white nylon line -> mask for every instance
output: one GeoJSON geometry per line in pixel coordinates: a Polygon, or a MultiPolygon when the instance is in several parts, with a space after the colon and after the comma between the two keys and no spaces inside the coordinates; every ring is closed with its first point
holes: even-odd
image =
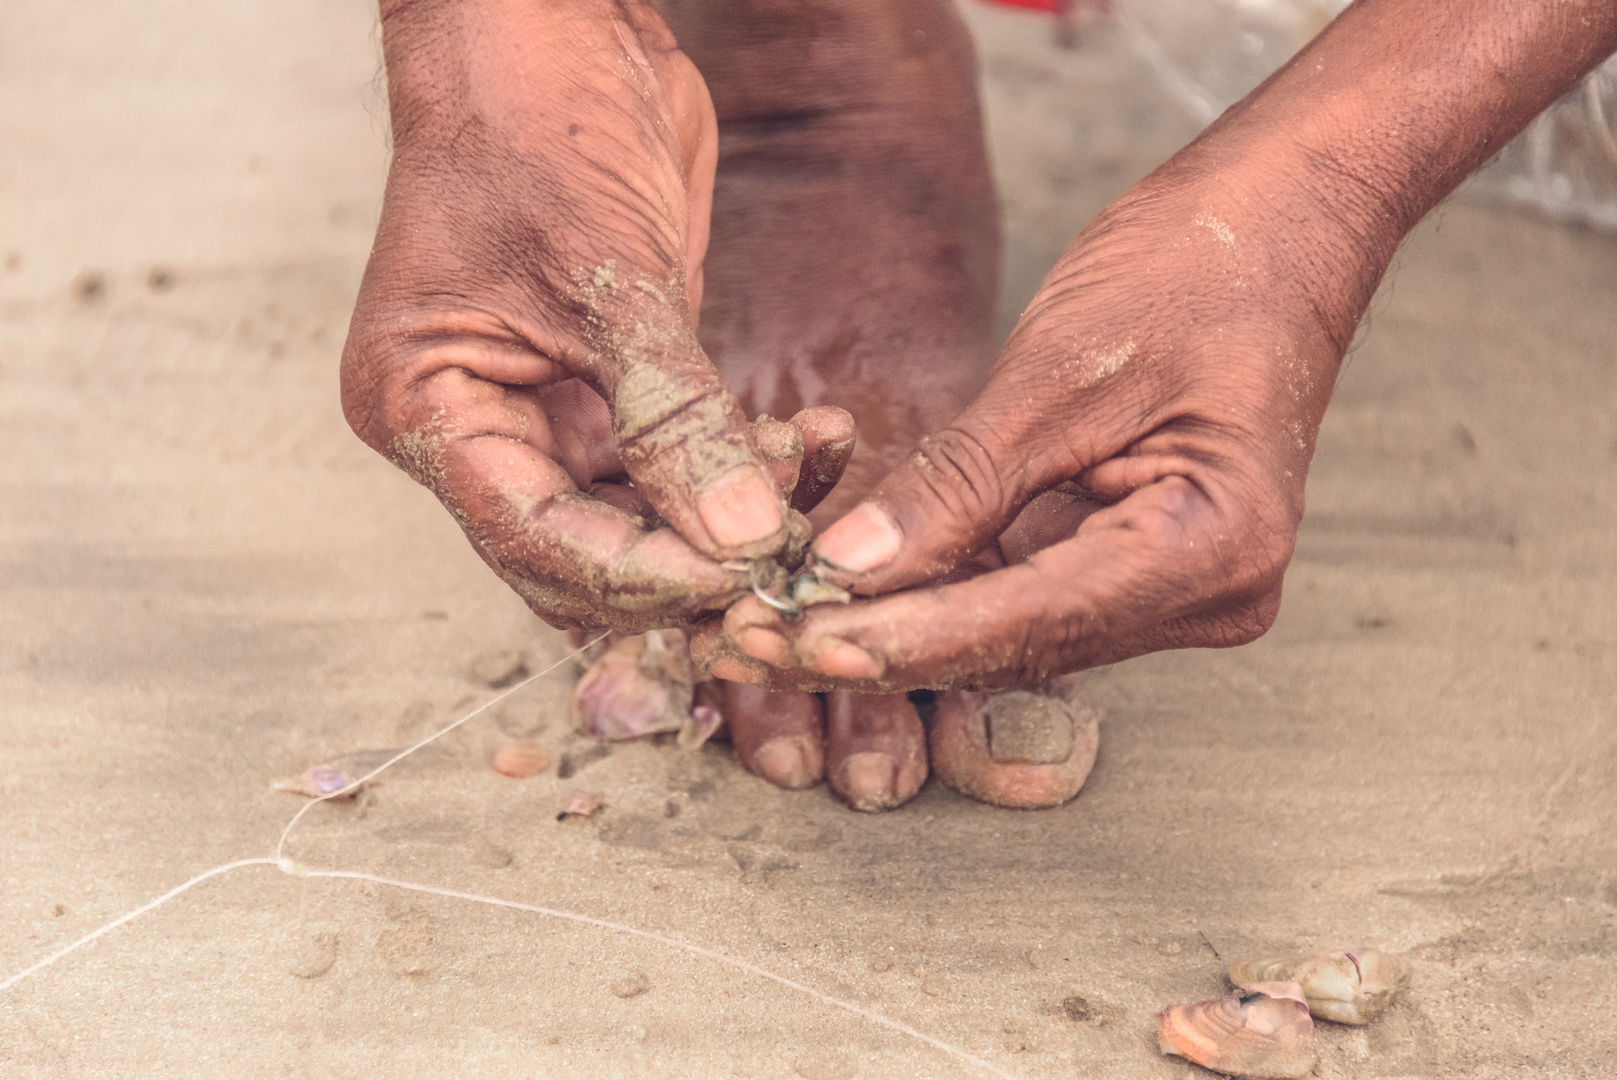
{"type": "Polygon", "coordinates": [[[313,805],[351,792],[400,761],[604,640],[609,634],[604,634],[542,671],[519,682],[442,729],[401,752],[361,778],[343,788],[307,802],[288,823],[277,842],[275,857],[241,859],[207,870],[136,909],[121,916],[51,954],[0,983],[1,992],[117,928],[162,905],[208,879],[244,866],[271,865],[294,877],[359,880],[437,896],[532,913],[588,925],[649,940],[753,974],[921,1042],[1004,1080],[1019,1080],[1013,1075],[985,1060],[905,1024],[734,957],[652,931],[568,911],[352,871],[309,869],[282,855],[287,837],[296,823],[313,805]]]}
{"type": "Polygon", "coordinates": [[[283,830],[275,849],[275,860],[283,858],[286,839],[297,822],[316,804],[352,793],[364,784],[395,764],[470,720],[489,708],[565,664],[607,638],[610,630],[571,653],[547,668],[517,683],[454,722],[397,754],[367,774],[336,791],[316,797],[299,809],[283,830]]]}
{"type": "Polygon", "coordinates": [[[158,907],[205,880],[234,869],[251,865],[277,865],[277,860],[269,858],[254,858],[234,861],[205,871],[144,905],[119,917],[53,953],[26,969],[0,982],[0,992],[95,940],[107,933],[158,907]]]}
{"type": "Polygon", "coordinates": [[[777,983],[889,1029],[911,1037],[958,1059],[1006,1080],[1018,1080],[1014,1075],[964,1050],[925,1034],[912,1027],[737,958],[652,931],[568,911],[398,880],[360,872],[304,870],[295,866],[289,868],[283,864],[282,868],[297,876],[359,880],[433,895],[533,913],[593,926],[646,939],[720,963],[777,983]]]}

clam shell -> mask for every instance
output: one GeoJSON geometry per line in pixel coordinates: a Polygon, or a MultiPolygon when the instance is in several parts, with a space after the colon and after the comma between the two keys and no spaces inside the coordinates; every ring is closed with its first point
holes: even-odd
{"type": "Polygon", "coordinates": [[[576,788],[570,791],[566,801],[557,816],[559,821],[571,817],[590,817],[599,811],[603,805],[601,798],[597,795],[584,789],[576,788]]]}
{"type": "Polygon", "coordinates": [[[494,771],[504,776],[519,779],[529,778],[542,772],[549,766],[549,755],[545,750],[530,743],[520,742],[505,742],[490,753],[489,764],[494,771]]]}
{"type": "Polygon", "coordinates": [[[1229,966],[1230,981],[1240,988],[1280,980],[1299,983],[1312,1016],[1352,1025],[1365,1025],[1375,1018],[1408,983],[1413,970],[1405,957],[1364,948],[1346,951],[1245,960],[1229,966]]]}
{"type": "Polygon", "coordinates": [[[569,702],[569,715],[576,729],[593,737],[619,741],[657,733],[679,731],[691,721],[693,678],[686,638],[680,631],[662,630],[624,638],[617,642],[589,666],[572,691],[569,702]]]}
{"type": "Polygon", "coordinates": [[[822,581],[816,571],[810,571],[801,574],[794,579],[791,586],[791,598],[800,608],[825,603],[840,603],[845,604],[851,602],[851,594],[845,590],[830,583],[822,581]]]}
{"type": "Polygon", "coordinates": [[[707,705],[696,705],[691,710],[690,717],[679,731],[676,742],[682,749],[691,750],[697,749],[706,743],[723,723],[724,717],[719,710],[707,705]]]}
{"type": "Polygon", "coordinates": [[[1283,982],[1258,985],[1237,996],[1171,1007],[1158,1013],[1159,1047],[1164,1054],[1181,1056],[1210,1069],[1230,1075],[1268,1080],[1289,1080],[1310,1074],[1318,1060],[1313,1024],[1299,986],[1283,982]]]}

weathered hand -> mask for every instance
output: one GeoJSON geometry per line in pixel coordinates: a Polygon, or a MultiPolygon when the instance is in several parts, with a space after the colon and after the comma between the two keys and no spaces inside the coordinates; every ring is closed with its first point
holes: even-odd
{"type": "Polygon", "coordinates": [[[1231,645],[1256,638],[1273,620],[1302,508],[1304,478],[1319,424],[1355,313],[1333,319],[1308,294],[1308,281],[1289,260],[1296,249],[1254,223],[1247,193],[1162,177],[1114,205],[1077,239],[1025,314],[979,397],[948,427],[930,437],[857,508],[825,532],[812,549],[824,577],[866,597],[965,575],[967,579],[845,605],[815,605],[794,623],[752,599],[735,606],[724,621],[732,656],[773,666],[771,685],[850,685],[868,689],[1020,684],[1162,648],[1231,645]]]}
{"type": "Polygon", "coordinates": [[[1466,174],[1617,45],[1617,8],[1596,0],[1527,7],[1494,0],[1360,0],[1295,59],[1171,161],[1110,208],[1073,243],[1021,320],[980,397],[814,544],[822,575],[861,596],[881,598],[813,607],[793,623],[756,600],[742,600],[695,647],[717,675],[780,687],[869,689],[1020,684],[1158,649],[1239,644],[1260,635],[1273,621],[1303,506],[1305,473],[1338,365],[1356,324],[1401,237],[1466,174]]]}
{"type": "Polygon", "coordinates": [[[747,585],[747,572],[731,560],[771,555],[807,540],[806,526],[785,501],[803,448],[812,452],[815,496],[833,481],[852,439],[844,413],[818,411],[800,418],[795,434],[775,424],[760,441],[693,336],[716,158],[715,114],[701,78],[648,4],[593,0],[537,5],[505,0],[403,0],[382,6],[395,149],[379,229],[343,357],[343,400],[351,425],[366,441],[434,491],[457,518],[479,553],[545,619],[556,625],[641,629],[683,623],[734,600],[747,585]]]}

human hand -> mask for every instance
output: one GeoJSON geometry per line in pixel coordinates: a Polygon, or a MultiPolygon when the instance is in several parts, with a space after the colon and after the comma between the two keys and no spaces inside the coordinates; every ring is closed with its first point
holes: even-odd
{"type": "Polygon", "coordinates": [[[1116,203],[1073,244],[1024,315],[979,397],[948,427],[930,437],[860,505],[815,541],[812,558],[822,577],[864,598],[910,588],[889,597],[810,607],[793,623],[757,600],[744,600],[726,615],[715,673],[780,686],[838,686],[890,691],[922,686],[1019,685],[1162,648],[1235,645],[1260,635],[1273,619],[1303,504],[1303,486],[1316,432],[1357,312],[1319,302],[1288,257],[1296,249],[1254,223],[1241,194],[1203,183],[1160,179],[1116,203]]]}
{"type": "Polygon", "coordinates": [[[395,147],[381,218],[343,360],[343,407],[357,434],[440,496],[489,565],[551,624],[637,630],[686,622],[733,601],[749,584],[743,560],[775,555],[807,542],[807,525],[786,501],[808,455],[796,508],[807,507],[833,483],[853,443],[849,420],[840,410],[807,410],[794,424],[751,427],[694,337],[716,156],[716,123],[705,85],[649,4],[583,0],[561,5],[419,0],[382,4],[395,147]]]}
{"type": "Polygon", "coordinates": [[[1428,210],[1538,112],[1617,46],[1617,10],[1598,0],[1572,0],[1562,9],[1469,0],[1359,0],[1284,68],[1106,212],[1073,243],[1023,317],[979,398],[814,544],[820,576],[865,597],[910,588],[891,597],[813,608],[792,624],[757,600],[742,600],[696,647],[717,675],[775,686],[866,688],[1018,684],[1163,648],[1235,645],[1259,636],[1273,621],[1302,509],[1306,468],[1343,351],[1399,241],[1428,210]]]}

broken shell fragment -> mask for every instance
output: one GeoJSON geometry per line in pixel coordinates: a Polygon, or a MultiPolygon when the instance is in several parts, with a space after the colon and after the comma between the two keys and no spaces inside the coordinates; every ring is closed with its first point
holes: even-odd
{"type": "MultiPolygon", "coordinates": [[[[318,765],[293,778],[274,782],[271,787],[276,790],[302,795],[312,798],[323,798],[333,796],[354,783],[354,779],[334,766],[318,765]]],[[[359,789],[342,793],[341,798],[352,797],[359,789]]]]}
{"type": "Polygon", "coordinates": [[[1412,972],[1410,962],[1403,956],[1362,948],[1348,951],[1248,960],[1230,965],[1229,980],[1239,988],[1279,980],[1299,983],[1310,1012],[1316,1017],[1353,1025],[1365,1025],[1386,1009],[1394,996],[1408,985],[1412,972]]]}
{"type": "Polygon", "coordinates": [[[685,634],[675,630],[660,630],[621,639],[590,665],[573,689],[569,702],[570,719],[578,730],[593,737],[619,741],[659,733],[680,731],[690,721],[694,682],[685,634]]]}
{"type": "Polygon", "coordinates": [[[791,582],[791,598],[800,608],[825,603],[840,603],[845,604],[851,602],[851,594],[843,589],[820,579],[817,570],[809,570],[800,574],[791,582]]]}
{"type": "Polygon", "coordinates": [[[569,794],[566,801],[557,816],[558,821],[573,817],[585,818],[592,816],[602,808],[602,800],[596,795],[583,789],[573,789],[569,794]]]}
{"type": "Polygon", "coordinates": [[[697,749],[706,743],[723,723],[723,715],[718,709],[705,705],[697,705],[692,708],[690,718],[680,729],[676,739],[677,744],[681,749],[692,750],[697,749]]]}
{"type": "Polygon", "coordinates": [[[504,776],[519,779],[529,778],[542,772],[549,766],[549,755],[545,750],[530,743],[518,742],[507,742],[494,749],[489,758],[490,767],[496,772],[504,776]]]}
{"type": "Polygon", "coordinates": [[[1289,1080],[1310,1074],[1318,1060],[1313,1024],[1299,986],[1292,982],[1256,984],[1237,996],[1171,1007],[1158,1014],[1159,1046],[1163,1054],[1180,1056],[1217,1072],[1263,1080],[1289,1080]]]}

